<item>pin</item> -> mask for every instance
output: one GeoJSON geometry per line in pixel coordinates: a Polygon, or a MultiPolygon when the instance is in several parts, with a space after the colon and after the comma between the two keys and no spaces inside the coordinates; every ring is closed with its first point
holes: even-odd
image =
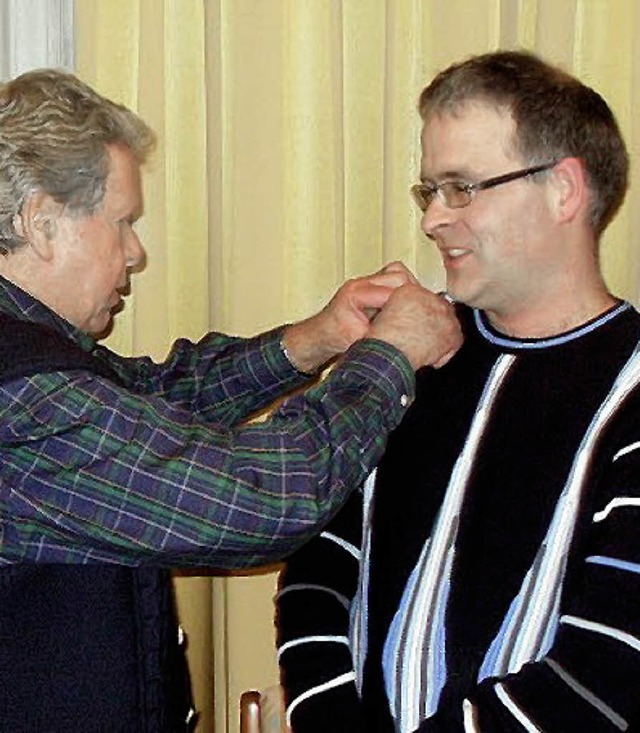
{"type": "Polygon", "coordinates": [[[437,294],[451,304],[455,304],[455,301],[451,295],[450,295],[445,291],[441,291],[437,294]]]}

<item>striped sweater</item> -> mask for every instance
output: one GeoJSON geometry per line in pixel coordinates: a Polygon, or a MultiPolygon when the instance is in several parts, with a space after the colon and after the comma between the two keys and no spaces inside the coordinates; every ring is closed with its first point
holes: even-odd
{"type": "Polygon", "coordinates": [[[512,340],[492,330],[481,313],[460,306],[466,344],[445,368],[420,372],[416,401],[390,439],[379,468],[326,529],[291,558],[282,575],[278,601],[279,654],[290,720],[296,733],[454,731],[632,731],[640,729],[640,465],[640,315],[624,302],[595,320],[560,336],[536,340],[512,340]]]}

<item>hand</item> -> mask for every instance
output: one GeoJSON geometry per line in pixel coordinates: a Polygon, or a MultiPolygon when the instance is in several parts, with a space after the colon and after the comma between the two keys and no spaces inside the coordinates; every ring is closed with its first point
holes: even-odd
{"type": "Polygon", "coordinates": [[[300,370],[312,373],[348,348],[356,341],[368,335],[371,319],[378,314],[394,291],[404,285],[417,282],[412,273],[401,262],[392,262],[374,275],[349,280],[343,284],[322,311],[307,320],[286,327],[283,336],[283,343],[292,361],[300,370]]]}
{"type": "Polygon", "coordinates": [[[407,283],[394,291],[371,325],[369,336],[388,342],[403,352],[415,370],[428,364],[437,368],[446,363],[455,353],[461,345],[463,340],[461,330],[452,305],[445,299],[422,287],[416,283],[407,283]]]}

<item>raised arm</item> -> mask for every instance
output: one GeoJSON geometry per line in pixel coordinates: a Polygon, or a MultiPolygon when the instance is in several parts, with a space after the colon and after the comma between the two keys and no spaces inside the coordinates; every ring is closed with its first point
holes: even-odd
{"type": "Polygon", "coordinates": [[[298,388],[317,376],[321,368],[339,357],[357,341],[369,337],[384,341],[400,349],[415,370],[424,364],[438,365],[460,346],[461,336],[450,305],[419,286],[410,272],[400,263],[392,263],[376,274],[346,281],[322,310],[310,318],[246,340],[212,332],[195,344],[185,339],[176,341],[169,357],[159,365],[146,358],[121,358],[98,346],[95,353],[113,367],[126,384],[136,392],[155,395],[192,412],[204,420],[231,427],[290,391],[298,388]]]}
{"type": "Polygon", "coordinates": [[[228,568],[260,564],[283,557],[311,537],[335,512],[353,488],[361,483],[382,454],[387,435],[398,423],[414,396],[413,366],[425,359],[436,359],[459,344],[459,327],[447,304],[418,286],[408,285],[395,289],[378,317],[383,321],[374,338],[358,340],[325,381],[289,399],[265,422],[230,426],[203,419],[203,410],[191,411],[152,393],[141,394],[81,370],[48,373],[11,381],[1,388],[5,414],[0,431],[3,459],[0,469],[6,509],[17,521],[3,537],[2,555],[6,561],[51,562],[85,562],[89,559],[135,564],[146,561],[169,566],[204,564],[228,568]],[[404,343],[406,357],[392,342],[404,343]],[[419,338],[401,335],[417,330],[419,338]]]}

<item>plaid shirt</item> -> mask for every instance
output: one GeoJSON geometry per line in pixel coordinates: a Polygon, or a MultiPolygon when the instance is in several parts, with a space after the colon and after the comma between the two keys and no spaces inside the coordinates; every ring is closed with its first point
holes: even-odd
{"type": "Polygon", "coordinates": [[[123,358],[109,351],[9,282],[0,278],[0,311],[52,327],[106,364],[120,376],[123,386],[82,369],[49,372],[13,379],[0,385],[0,565],[20,562],[75,563],[109,562],[128,565],[242,567],[278,560],[309,539],[343,502],[351,488],[361,483],[381,455],[389,432],[397,425],[414,395],[414,375],[404,357],[390,345],[367,339],[354,345],[328,379],[285,401],[266,422],[244,423],[250,415],[301,384],[304,378],[292,368],[279,346],[279,330],[246,340],[210,332],[198,344],[178,339],[166,361],[158,365],[147,358],[123,358]]]}

